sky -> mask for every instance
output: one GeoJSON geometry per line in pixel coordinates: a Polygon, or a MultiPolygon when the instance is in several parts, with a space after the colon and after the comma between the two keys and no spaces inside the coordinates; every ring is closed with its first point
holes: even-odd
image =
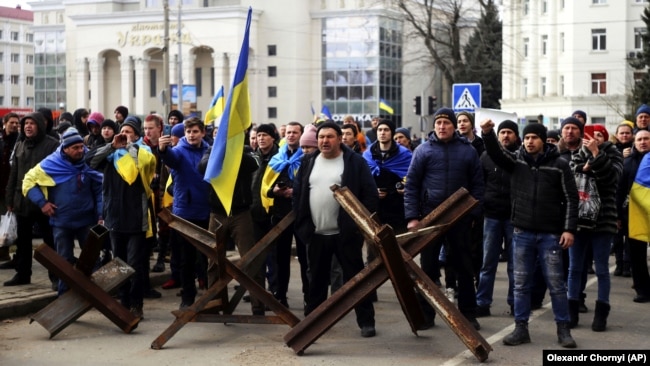
{"type": "Polygon", "coordinates": [[[7,7],[15,7],[20,4],[22,8],[23,9],[27,10],[31,10],[31,7],[26,3],[31,2],[33,2],[33,0],[28,0],[30,1],[24,0],[0,0],[0,6],[7,7]]]}

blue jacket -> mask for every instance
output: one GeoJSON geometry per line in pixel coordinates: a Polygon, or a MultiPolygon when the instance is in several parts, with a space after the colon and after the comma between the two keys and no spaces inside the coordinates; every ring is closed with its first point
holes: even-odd
{"type": "MultiPolygon", "coordinates": [[[[466,139],[462,138],[457,134],[448,142],[439,141],[433,132],[427,141],[416,148],[407,174],[404,195],[405,217],[407,221],[414,219],[421,219],[433,210],[461,187],[466,188],[475,199],[482,203],[484,191],[484,179],[478,153],[466,139]]],[[[480,208],[475,210],[471,213],[476,216],[480,215],[480,208]]]]}
{"type": "Polygon", "coordinates": [[[189,144],[184,136],[175,147],[166,149],[160,152],[160,155],[166,165],[172,169],[172,178],[174,183],[173,194],[174,199],[172,213],[184,219],[197,220],[208,220],[210,212],[209,197],[209,193],[210,185],[203,180],[203,175],[199,173],[198,166],[204,154],[208,148],[208,144],[203,140],[200,147],[194,147],[189,144]]]}

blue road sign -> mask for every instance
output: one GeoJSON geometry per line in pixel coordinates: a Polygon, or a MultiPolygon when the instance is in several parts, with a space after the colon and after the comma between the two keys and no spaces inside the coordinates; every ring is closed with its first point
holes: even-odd
{"type": "Polygon", "coordinates": [[[463,84],[453,84],[452,101],[453,99],[453,109],[456,111],[467,111],[474,112],[476,109],[481,107],[481,83],[465,83],[463,84]]]}

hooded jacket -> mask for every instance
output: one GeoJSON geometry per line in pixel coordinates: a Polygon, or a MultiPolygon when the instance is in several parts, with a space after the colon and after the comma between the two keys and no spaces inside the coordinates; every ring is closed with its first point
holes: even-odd
{"type": "Polygon", "coordinates": [[[73,114],[73,125],[78,131],[81,136],[84,137],[89,134],[88,128],[82,120],[82,116],[87,115],[89,114],[87,110],[83,108],[78,108],[80,109],[75,110],[73,114]]]}
{"type": "Polygon", "coordinates": [[[51,136],[47,135],[46,124],[44,117],[40,113],[36,112],[23,117],[20,122],[20,133],[24,138],[16,143],[13,156],[11,159],[11,168],[5,196],[7,206],[12,206],[15,213],[20,216],[31,216],[29,215],[40,213],[40,209],[22,194],[23,178],[28,171],[39,163],[46,157],[55,151],[59,145],[59,141],[51,136]],[[34,137],[30,138],[25,137],[24,126],[27,119],[31,119],[35,121],[38,129],[37,133],[34,137]]]}

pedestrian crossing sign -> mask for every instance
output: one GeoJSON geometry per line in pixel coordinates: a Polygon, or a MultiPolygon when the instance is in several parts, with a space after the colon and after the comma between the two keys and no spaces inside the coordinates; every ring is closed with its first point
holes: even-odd
{"type": "Polygon", "coordinates": [[[467,111],[474,112],[476,109],[481,107],[481,83],[465,83],[463,84],[453,84],[452,94],[453,108],[456,112],[463,111],[467,111]]]}

